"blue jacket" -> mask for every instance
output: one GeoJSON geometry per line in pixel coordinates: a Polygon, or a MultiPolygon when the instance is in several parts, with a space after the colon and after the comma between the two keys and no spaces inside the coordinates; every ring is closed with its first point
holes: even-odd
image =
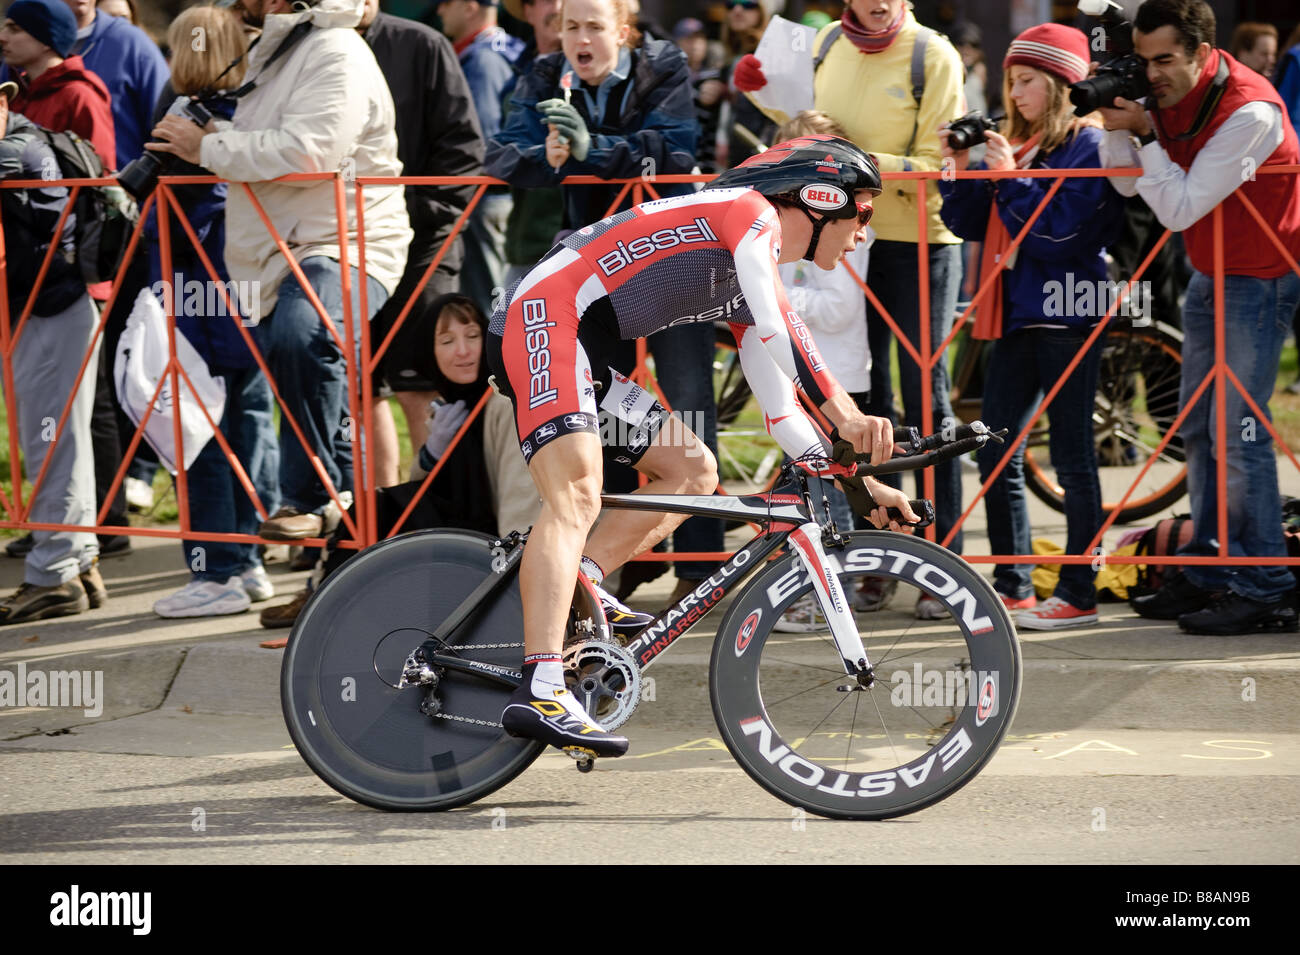
{"type": "MultiPolygon", "coordinates": [[[[641,48],[632,51],[632,66],[628,79],[614,89],[606,115],[598,121],[587,113],[586,97],[572,96],[571,103],[578,109],[593,137],[586,161],[571,159],[557,171],[545,161],[546,127],[535,105],[542,100],[564,97],[559,81],[567,65],[562,51],[540,57],[517,85],[504,129],[487,144],[486,174],[508,181],[513,187],[530,188],[554,185],[569,175],[591,175],[610,179],[639,177],[645,174],[689,174],[694,167],[698,132],[690,76],[685,55],[673,43],[647,39],[641,48]]],[[[621,187],[574,186],[565,188],[565,224],[570,228],[580,228],[603,217],[621,187]]],[[[692,185],[655,187],[661,197],[689,193],[692,185]]]]}
{"type": "Polygon", "coordinates": [[[495,136],[501,127],[503,105],[514,86],[516,76],[513,65],[523,52],[525,45],[523,41],[506,33],[498,27],[482,31],[459,55],[459,61],[470,89],[484,139],[495,136]]]}
{"type": "MultiPolygon", "coordinates": [[[[1084,284],[1108,280],[1103,248],[1116,239],[1123,225],[1122,202],[1106,178],[1066,178],[1052,201],[1048,204],[1020,245],[1014,267],[1003,273],[1004,293],[1003,334],[1025,325],[1046,323],[1078,327],[1094,325],[1105,312],[1105,306],[1091,314],[1076,315],[1071,307],[1062,314],[1045,315],[1052,289],[1082,288],[1084,284]]],[[[940,216],[951,231],[965,240],[983,241],[990,211],[994,207],[1014,239],[1054,181],[1047,178],[1011,178],[996,180],[938,180],[943,203],[940,216]]],[[[1085,126],[1046,156],[1040,155],[1031,163],[1031,168],[1100,168],[1098,149],[1103,134],[1100,128],[1085,126]]],[[[974,164],[971,169],[985,168],[982,162],[974,164]]]]}
{"type": "Polygon", "coordinates": [[[1281,53],[1275,73],[1278,92],[1286,106],[1293,126],[1300,129],[1300,43],[1281,53]]]}
{"type": "MultiPolygon", "coordinates": [[[[228,311],[220,290],[211,284],[211,279],[177,216],[169,214],[172,274],[165,278],[173,289],[173,303],[177,329],[186,337],[204,359],[215,375],[254,366],[254,360],[228,311]],[[208,304],[215,306],[210,315],[208,304]]],[[[224,262],[225,230],[225,212],[228,184],[174,186],[175,194],[204,250],[233,300],[237,298],[224,262]]],[[[157,283],[163,279],[156,210],[151,211],[141,232],[149,253],[150,282],[158,292],[157,283]]],[[[203,98],[202,102],[215,118],[229,120],[234,113],[236,100],[219,95],[203,98]]],[[[167,175],[211,175],[207,169],[176,160],[166,170],[167,175]]],[[[158,119],[176,97],[168,82],[157,106],[158,119]]],[[[248,329],[261,348],[258,327],[248,329]]]]}
{"type": "Polygon", "coordinates": [[[156,43],[143,31],[122,18],[97,14],[89,37],[72,51],[81,55],[86,67],[101,78],[110,91],[116,139],[116,152],[119,170],[144,151],[144,143],[149,141],[155,105],[170,77],[170,70],[156,43]]]}

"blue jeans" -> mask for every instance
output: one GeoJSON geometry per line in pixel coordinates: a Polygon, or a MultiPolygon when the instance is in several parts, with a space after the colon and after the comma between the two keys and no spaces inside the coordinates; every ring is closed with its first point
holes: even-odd
{"type": "MultiPolygon", "coordinates": [[[[1226,386],[1227,527],[1229,556],[1286,557],[1274,448],[1269,435],[1231,381],[1226,386]]],[[[1225,360],[1265,415],[1274,389],[1282,345],[1300,298],[1300,278],[1290,272],[1275,280],[1228,274],[1224,279],[1225,360]]],[[[1182,430],[1187,456],[1188,483],[1194,529],[1193,541],[1178,554],[1212,556],[1218,553],[1218,541],[1215,389],[1212,383],[1187,416],[1182,430]]],[[[1212,277],[1193,271],[1183,307],[1184,339],[1180,405],[1185,408],[1193,392],[1211,370],[1214,359],[1214,306],[1212,277]]],[[[1288,566],[1195,566],[1184,568],[1189,581],[1206,590],[1227,590],[1256,601],[1272,602],[1296,585],[1288,566]]]]}
{"type": "MultiPolygon", "coordinates": [[[[267,361],[287,411],[296,419],[312,452],[316,454],[334,487],[340,491],[353,489],[353,462],[347,364],[343,355],[291,272],[281,283],[275,308],[264,322],[267,361]]],[[[287,420],[281,424],[279,481],[282,503],[308,513],[324,505],[330,498],[287,420]]],[[[300,263],[303,273],[345,342],[339,262],[324,256],[312,256],[300,263]]],[[[384,304],[389,294],[375,278],[367,276],[368,307],[372,315],[384,304]]],[[[358,351],[360,342],[359,271],[352,267],[354,336],[358,351]]]]}
{"type": "MultiPolygon", "coordinates": [[[[225,410],[220,423],[221,431],[248,476],[269,516],[279,505],[279,450],[272,414],[273,392],[259,368],[255,367],[223,374],[227,394],[225,410]]],[[[215,436],[202,450],[186,473],[190,507],[191,530],[208,532],[256,534],[261,521],[252,502],[230,466],[215,436]]],[[[256,544],[185,540],[182,544],[184,559],[194,579],[223,582],[260,564],[256,544]]]]}
{"type": "MultiPolygon", "coordinates": [[[[647,337],[647,345],[655,361],[656,377],[671,408],[716,456],[717,452],[716,404],[713,392],[713,364],[715,333],[711,322],[679,325],[647,337]]],[[[694,517],[687,519],[673,534],[673,546],[675,552],[718,552],[724,550],[724,523],[719,519],[694,517]]],[[[674,565],[675,574],[682,580],[702,580],[716,565],[718,561],[690,562],[681,561],[674,565]]]]}
{"type": "MultiPolygon", "coordinates": [[[[878,240],[872,245],[867,279],[868,285],[912,344],[920,351],[917,244],[913,243],[878,240]]],[[[951,385],[946,355],[933,366],[930,377],[932,392],[932,421],[927,425],[921,421],[921,376],[918,364],[899,346],[899,363],[905,423],[919,428],[926,434],[935,432],[954,419],[950,399],[951,385]]],[[[930,244],[929,255],[931,349],[937,348],[951,331],[961,271],[961,246],[930,244]]],[[[868,299],[868,335],[872,359],[870,413],[898,422],[894,407],[889,350],[893,335],[868,299]]],[[[960,460],[953,460],[934,466],[937,539],[943,539],[961,515],[961,483],[960,460]]],[[[951,549],[959,554],[963,548],[961,532],[953,537],[951,549]]],[[[924,472],[917,472],[917,497],[922,496],[924,472]]]]}
{"type": "MultiPolygon", "coordinates": [[[[1101,524],[1101,497],[1096,459],[1092,415],[1099,371],[1100,345],[1095,343],[1062,387],[1048,410],[1050,419],[1049,450],[1057,478],[1064,491],[1068,554],[1083,554],[1101,524]]],[[[1026,424],[1047,390],[1052,387],[1084,343],[1091,329],[1032,328],[1011,332],[993,344],[984,386],[982,420],[994,431],[1006,427],[1015,436],[1026,424]]],[[[1032,554],[1032,539],[1025,493],[1023,442],[985,495],[985,503],[990,543],[994,554],[1032,554]]],[[[1055,595],[1078,609],[1091,610],[1096,606],[1095,574],[1090,564],[1063,564],[1055,595]]],[[[1030,564],[998,564],[995,569],[994,588],[1003,595],[1019,599],[1033,595],[1030,564]]],[[[1005,446],[990,442],[977,452],[981,480],[985,481],[1005,452],[1005,446]]]]}

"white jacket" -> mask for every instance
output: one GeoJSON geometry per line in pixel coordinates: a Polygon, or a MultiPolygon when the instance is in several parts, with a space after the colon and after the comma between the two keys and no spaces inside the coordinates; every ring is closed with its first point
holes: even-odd
{"type": "MultiPolygon", "coordinates": [[[[261,40],[249,53],[247,77],[257,87],[240,100],[229,127],[201,139],[200,164],[231,183],[247,182],[298,262],[314,254],[340,259],[333,180],[276,183],[267,181],[290,173],[343,171],[345,177],[400,176],[393,99],[372,53],[357,30],[365,0],[321,0],[317,6],[301,13],[267,16],[261,40]],[[264,66],[292,27],[309,18],[316,27],[264,71],[264,66]]],[[[259,281],[262,318],[274,308],[279,284],[290,269],[240,185],[230,186],[226,216],[226,264],[234,281],[259,281]]],[[[403,272],[411,236],[402,186],[365,186],[365,240],[367,273],[393,293],[403,272]]],[[[349,266],[358,266],[354,184],[346,181],[349,266]]]]}

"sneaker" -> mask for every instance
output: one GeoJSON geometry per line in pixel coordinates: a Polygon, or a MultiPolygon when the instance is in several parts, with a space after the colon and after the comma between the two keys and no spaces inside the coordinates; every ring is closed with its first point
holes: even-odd
{"type": "Polygon", "coordinates": [[[321,536],[323,525],[323,517],[314,513],[304,513],[293,507],[286,506],[280,508],[259,527],[258,536],[264,539],[278,541],[290,541],[321,536]]]}
{"type": "Polygon", "coordinates": [[[502,726],[510,736],[538,740],[571,754],[595,757],[611,757],[624,755],[630,746],[626,737],[613,735],[600,729],[568,690],[557,690],[553,699],[535,698],[530,685],[524,684],[514,691],[502,713],[502,726]]]}
{"type": "Polygon", "coordinates": [[[90,609],[97,609],[105,605],[108,599],[108,593],[96,562],[91,565],[89,569],[81,572],[79,578],[87,597],[90,609]]]}
{"type": "Polygon", "coordinates": [[[885,608],[893,598],[898,584],[897,580],[877,577],[866,577],[861,582],[856,593],[853,598],[853,607],[856,612],[874,612],[885,608]]]}
{"type": "Polygon", "coordinates": [[[1208,606],[1216,594],[1199,588],[1180,571],[1168,578],[1161,588],[1154,593],[1136,597],[1130,601],[1131,608],[1141,616],[1149,619],[1166,620],[1177,620],[1184,615],[1194,613],[1208,606]]]}
{"type": "Polygon", "coordinates": [[[240,579],[251,603],[262,602],[272,598],[275,594],[275,589],[264,567],[260,563],[240,575],[240,579]]]}
{"type": "Polygon", "coordinates": [[[224,584],[214,581],[192,580],[177,592],[156,601],[153,607],[155,614],[165,618],[202,617],[242,613],[250,607],[250,599],[238,577],[231,577],[224,584]]]}
{"type": "Polygon", "coordinates": [[[1273,602],[1261,602],[1230,592],[1215,597],[1204,609],[1179,616],[1178,621],[1179,628],[1188,633],[1212,635],[1237,635],[1261,632],[1274,632],[1293,633],[1300,629],[1293,593],[1286,593],[1273,602]]]}
{"type": "Polygon", "coordinates": [[[8,556],[18,559],[25,559],[26,555],[34,548],[34,536],[30,533],[27,534],[10,542],[5,549],[8,556]]]}
{"type": "Polygon", "coordinates": [[[1041,631],[1063,629],[1096,624],[1100,621],[1097,611],[1080,609],[1057,597],[1051,597],[1038,607],[1022,611],[1017,617],[1016,625],[1018,629],[1041,631]]]}
{"type": "Polygon", "coordinates": [[[914,615],[917,620],[941,620],[949,617],[950,613],[946,606],[938,599],[928,594],[920,594],[915,606],[914,615]]]}
{"type": "Polygon", "coordinates": [[[262,627],[270,629],[288,627],[293,625],[312,593],[311,589],[305,587],[294,595],[293,599],[287,604],[278,605],[266,608],[261,612],[259,619],[262,627]]]}
{"type": "Polygon", "coordinates": [[[828,624],[814,593],[810,592],[790,606],[771,626],[774,631],[783,632],[802,633],[822,631],[828,628],[828,624]]]}
{"type": "Polygon", "coordinates": [[[23,623],[49,618],[79,614],[90,608],[89,601],[79,579],[75,578],[60,585],[44,587],[24,583],[11,595],[0,603],[0,625],[23,623]]]}
{"type": "Polygon", "coordinates": [[[99,546],[98,555],[101,560],[105,559],[130,555],[133,551],[130,537],[126,535],[98,535],[99,546]]]}
{"type": "Polygon", "coordinates": [[[998,594],[1001,600],[1007,610],[1012,613],[1035,608],[1038,603],[1036,596],[1032,594],[1024,598],[1015,598],[1002,594],[998,594]]]}
{"type": "Polygon", "coordinates": [[[654,619],[654,615],[632,610],[593,581],[593,586],[600,599],[606,618],[612,629],[622,636],[630,636],[640,631],[654,619]]]}
{"type": "Polygon", "coordinates": [[[152,486],[143,480],[128,476],[124,482],[125,496],[129,510],[141,512],[152,510],[154,499],[152,486]]]}

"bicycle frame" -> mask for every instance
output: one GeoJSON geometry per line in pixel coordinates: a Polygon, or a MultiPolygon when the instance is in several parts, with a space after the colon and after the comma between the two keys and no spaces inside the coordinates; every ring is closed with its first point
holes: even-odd
{"type": "MultiPolygon", "coordinates": [[[[735,497],[717,496],[616,494],[602,495],[602,507],[744,520],[761,526],[758,534],[695,588],[658,614],[626,647],[643,671],[789,540],[810,575],[829,624],[846,673],[869,687],[873,675],[853,615],[821,540],[825,529],[812,515],[815,508],[805,486],[805,495],[780,493],[735,497]]],[[[518,687],[522,673],[458,657],[443,650],[457,629],[517,572],[523,551],[522,537],[512,542],[500,540],[499,545],[513,544],[493,575],[478,586],[408,659],[407,672],[418,673],[421,666],[439,666],[472,674],[507,686],[518,687]]]]}

